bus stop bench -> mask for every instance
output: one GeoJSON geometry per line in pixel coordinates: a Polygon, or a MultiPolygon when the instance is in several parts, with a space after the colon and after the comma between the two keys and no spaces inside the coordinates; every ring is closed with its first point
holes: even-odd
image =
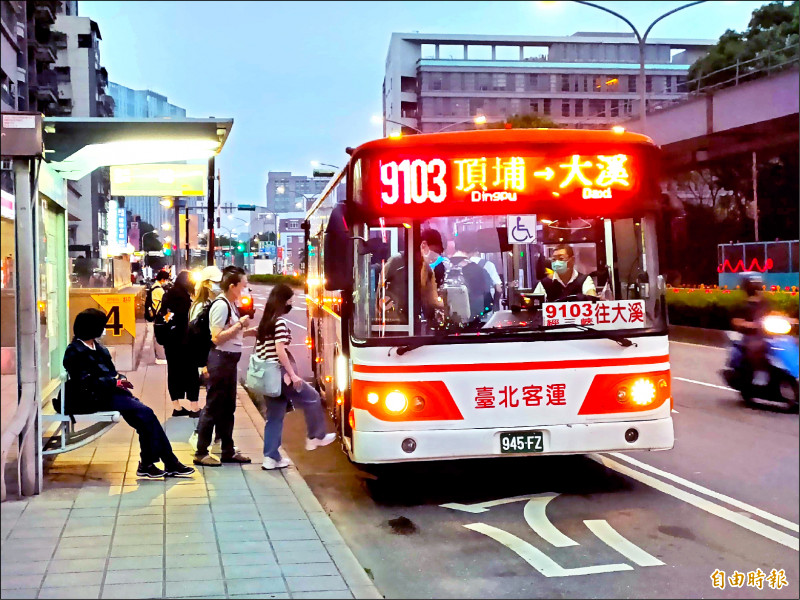
{"type": "MultiPolygon", "coordinates": [[[[42,413],[41,418],[43,423],[56,423],[56,428],[52,433],[43,435],[42,446],[42,456],[59,454],[80,448],[96,440],[113,427],[121,418],[119,411],[101,411],[93,413],[72,415],[64,413],[64,402],[60,402],[59,412],[47,413],[42,413]],[[89,424],[80,428],[75,427],[79,424],[89,424]]],[[[60,378],[52,388],[42,392],[43,407],[49,405],[55,408],[53,400],[60,395],[64,399],[64,384],[67,376],[63,373],[60,378]]],[[[47,427],[43,425],[42,430],[46,431],[47,427]]]]}

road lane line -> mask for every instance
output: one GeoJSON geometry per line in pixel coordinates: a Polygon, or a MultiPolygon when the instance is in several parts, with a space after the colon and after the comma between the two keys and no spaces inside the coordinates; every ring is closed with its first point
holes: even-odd
{"type": "Polygon", "coordinates": [[[590,458],[607,467],[662,492],[672,496],[720,518],[724,519],[796,551],[800,550],[800,542],[797,538],[724,507],[665,482],[621,464],[611,459],[598,454],[589,454],[590,458]]]}
{"type": "Polygon", "coordinates": [[[552,522],[550,522],[546,515],[546,508],[548,503],[560,494],[547,494],[531,498],[524,508],[524,518],[533,531],[549,543],[557,547],[562,547],[575,546],[579,544],[558,530],[552,522]]]}
{"type": "Polygon", "coordinates": [[[297,323],[285,317],[282,318],[290,323],[307,331],[307,327],[303,325],[297,323]]]}
{"type": "Polygon", "coordinates": [[[708,387],[729,391],[738,392],[735,389],[728,387],[699,381],[695,380],[689,379],[673,376],[672,379],[708,387]]]}
{"type": "Polygon", "coordinates": [[[695,346],[705,348],[709,348],[727,352],[728,348],[709,345],[677,341],[670,340],[669,343],[674,344],[679,344],[684,345],[695,346]]]}
{"type": "Polygon", "coordinates": [[[795,532],[800,532],[800,525],[733,498],[704,487],[694,483],[681,477],[657,468],[620,453],[608,453],[613,457],[627,462],[641,469],[649,471],[655,474],[691,489],[727,503],[737,508],[760,517],[795,532]]]}
{"type": "Polygon", "coordinates": [[[584,575],[633,570],[633,567],[627,564],[612,564],[573,568],[563,568],[541,551],[525,541],[505,531],[483,523],[464,524],[465,528],[484,534],[502,544],[517,554],[540,573],[546,577],[558,577],[584,575]]]}
{"type": "Polygon", "coordinates": [[[605,520],[584,520],[585,525],[602,541],[634,563],[640,566],[657,566],[666,564],[648,553],[621,535],[605,520]]]}

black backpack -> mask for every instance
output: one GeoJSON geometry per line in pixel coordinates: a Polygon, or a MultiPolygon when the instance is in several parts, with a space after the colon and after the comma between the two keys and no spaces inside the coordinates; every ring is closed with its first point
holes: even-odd
{"type": "MultiPolygon", "coordinates": [[[[147,322],[155,322],[160,306],[156,307],[153,302],[152,293],[157,284],[150,284],[146,290],[146,297],[144,307],[144,317],[147,322]]],[[[166,293],[170,286],[166,282],[157,285],[166,293]]],[[[162,303],[163,301],[163,295],[162,297],[162,303]]]]}
{"type": "Polygon", "coordinates": [[[176,332],[176,321],[174,316],[168,320],[166,320],[166,316],[171,312],[167,309],[165,309],[163,299],[155,317],[153,329],[156,342],[163,346],[169,344],[176,332]]]}
{"type": "Polygon", "coordinates": [[[146,291],[146,297],[144,305],[144,317],[146,321],[150,322],[154,322],[156,313],[153,303],[152,295],[152,291],[154,286],[152,284],[148,284],[146,291]]]}
{"type": "MultiPolygon", "coordinates": [[[[206,304],[199,315],[189,323],[187,333],[187,347],[194,357],[194,363],[199,367],[207,366],[208,355],[214,345],[211,339],[210,324],[210,310],[216,299],[206,304]]],[[[226,302],[228,313],[226,320],[226,324],[230,322],[231,314],[230,305],[226,302]]]]}

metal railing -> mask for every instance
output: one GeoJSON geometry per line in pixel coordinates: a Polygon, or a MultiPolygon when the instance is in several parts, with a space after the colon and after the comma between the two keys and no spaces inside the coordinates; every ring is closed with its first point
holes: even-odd
{"type": "MultiPolygon", "coordinates": [[[[678,83],[674,93],[686,94],[680,98],[658,101],[648,101],[647,110],[648,114],[659,111],[665,108],[689,102],[716,90],[726,87],[731,87],[757,79],[800,63],[800,44],[793,44],[782,49],[765,52],[754,58],[746,61],[738,61],[734,64],[687,81],[678,83]],[[704,85],[703,81],[715,80],[722,73],[731,73],[732,77],[704,85]],[[766,60],[766,64],[758,67],[758,63],[766,60]]],[[[589,123],[591,119],[608,117],[606,109],[598,112],[586,115],[578,124],[589,123]]],[[[620,105],[620,122],[635,120],[639,118],[639,114],[624,114],[620,105]]]]}
{"type": "Polygon", "coordinates": [[[685,103],[723,88],[732,87],[764,77],[774,72],[783,70],[800,63],[800,44],[794,44],[779,50],[770,50],[746,61],[738,61],[734,64],[705,74],[701,73],[699,77],[681,83],[678,87],[678,93],[686,93],[686,96],[679,99],[664,100],[654,104],[648,104],[648,113],[660,110],[669,106],[685,103]],[[726,77],[719,81],[720,76],[726,77]]]}

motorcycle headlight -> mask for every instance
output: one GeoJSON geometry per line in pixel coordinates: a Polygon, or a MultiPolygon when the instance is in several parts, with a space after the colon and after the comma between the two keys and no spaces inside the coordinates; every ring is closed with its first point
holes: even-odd
{"type": "Polygon", "coordinates": [[[762,325],[763,329],[768,333],[776,335],[783,335],[788,334],[791,330],[791,322],[782,316],[772,315],[764,318],[762,325]]]}

